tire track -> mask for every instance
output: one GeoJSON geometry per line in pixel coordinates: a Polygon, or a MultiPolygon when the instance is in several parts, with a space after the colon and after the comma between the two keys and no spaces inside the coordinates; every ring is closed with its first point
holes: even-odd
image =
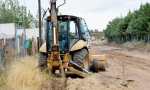
{"type": "Polygon", "coordinates": [[[114,52],[110,51],[112,52],[107,52],[108,56],[111,58],[117,58],[117,60],[120,60],[125,63],[133,67],[142,69],[143,70],[147,70],[145,71],[150,70],[150,61],[149,63],[147,59],[145,59],[136,57],[127,55],[122,53],[116,52],[114,52]]]}

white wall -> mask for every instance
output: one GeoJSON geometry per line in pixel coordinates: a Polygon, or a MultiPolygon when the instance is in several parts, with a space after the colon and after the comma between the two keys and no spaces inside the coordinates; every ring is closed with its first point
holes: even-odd
{"type": "Polygon", "coordinates": [[[15,36],[15,24],[13,23],[9,23],[7,24],[0,24],[0,38],[11,38],[15,36]]]}
{"type": "MultiPolygon", "coordinates": [[[[13,23],[8,23],[6,24],[0,24],[0,38],[11,38],[15,37],[15,33],[16,31],[16,35],[21,35],[24,31],[24,29],[17,29],[15,28],[15,24],[13,23]]],[[[25,29],[27,39],[28,38],[33,38],[31,37],[37,38],[39,36],[39,32],[38,28],[34,28],[36,29],[25,29]]]]}

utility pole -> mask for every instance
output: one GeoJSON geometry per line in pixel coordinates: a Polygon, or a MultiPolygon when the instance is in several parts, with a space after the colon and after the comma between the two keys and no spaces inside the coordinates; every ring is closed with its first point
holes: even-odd
{"type": "Polygon", "coordinates": [[[39,45],[38,50],[39,48],[40,47],[42,43],[42,39],[41,35],[42,31],[42,27],[41,24],[42,26],[41,19],[41,0],[38,0],[38,5],[39,17],[39,43],[38,47],[39,45]]]}

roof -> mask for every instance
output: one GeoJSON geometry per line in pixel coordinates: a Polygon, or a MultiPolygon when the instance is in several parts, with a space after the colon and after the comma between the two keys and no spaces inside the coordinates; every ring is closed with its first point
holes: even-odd
{"type": "Polygon", "coordinates": [[[77,16],[71,15],[58,15],[58,17],[67,17],[78,18],[82,18],[77,16]]]}
{"type": "MultiPolygon", "coordinates": [[[[64,20],[68,19],[69,20],[74,20],[81,19],[83,18],[71,15],[58,15],[58,19],[61,20],[65,19],[64,20]]],[[[48,16],[48,20],[50,20],[50,16],[48,16]]]]}

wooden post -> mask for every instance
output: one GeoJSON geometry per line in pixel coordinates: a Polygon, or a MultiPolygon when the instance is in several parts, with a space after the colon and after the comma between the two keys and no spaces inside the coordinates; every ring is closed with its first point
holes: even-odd
{"type": "MultiPolygon", "coordinates": [[[[42,22],[41,24],[41,0],[38,0],[38,5],[39,17],[39,47],[40,47],[42,43],[41,38],[42,29],[41,26],[42,22]]],[[[39,48],[38,47],[38,49],[39,49],[39,48]]]]}

